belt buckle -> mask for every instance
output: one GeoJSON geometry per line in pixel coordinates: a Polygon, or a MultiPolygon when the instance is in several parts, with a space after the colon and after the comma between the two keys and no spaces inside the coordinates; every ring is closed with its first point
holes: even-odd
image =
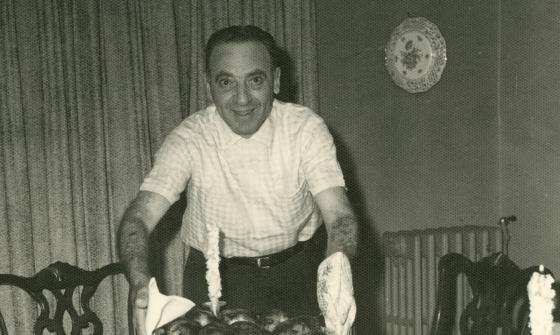
{"type": "Polygon", "coordinates": [[[270,262],[270,257],[266,256],[265,257],[261,257],[257,258],[257,265],[259,268],[266,269],[271,267],[270,262]]]}

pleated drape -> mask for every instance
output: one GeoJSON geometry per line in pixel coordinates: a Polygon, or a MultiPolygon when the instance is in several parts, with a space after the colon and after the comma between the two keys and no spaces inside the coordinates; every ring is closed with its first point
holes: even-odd
{"type": "MultiPolygon", "coordinates": [[[[310,0],[231,0],[227,1],[183,0],[38,0],[34,1],[0,0],[0,272],[30,276],[54,261],[64,261],[90,270],[118,260],[116,249],[116,233],[120,217],[136,192],[166,134],[184,118],[208,104],[204,83],[203,45],[210,34],[219,28],[234,24],[254,24],[270,31],[292,60],[283,69],[282,98],[317,108],[314,1],[310,0]]],[[[152,239],[154,273],[168,294],[180,294],[183,263],[187,251],[177,233],[184,204],[184,200],[175,205],[156,230],[152,239]]],[[[104,321],[106,334],[125,334],[127,284],[123,277],[103,282],[94,298],[94,307],[104,321]]],[[[12,334],[30,334],[36,311],[30,298],[20,291],[0,287],[1,310],[12,334]]]]}

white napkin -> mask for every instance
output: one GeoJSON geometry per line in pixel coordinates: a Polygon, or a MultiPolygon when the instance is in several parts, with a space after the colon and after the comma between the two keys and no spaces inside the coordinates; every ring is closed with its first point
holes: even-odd
{"type": "Polygon", "coordinates": [[[539,272],[534,272],[531,277],[527,285],[527,290],[530,306],[529,321],[529,325],[532,335],[553,335],[553,315],[555,291],[552,287],[554,280],[553,276],[549,274],[544,274],[544,266],[540,264],[539,272]]]}
{"type": "Polygon", "coordinates": [[[356,307],[354,296],[350,263],[346,255],[341,252],[336,252],[323,261],[319,266],[318,271],[317,293],[318,303],[323,315],[325,319],[325,324],[328,334],[341,335],[346,335],[350,334],[351,328],[355,319],[356,307]]]}
{"type": "Polygon", "coordinates": [[[146,332],[148,335],[152,334],[153,330],[166,324],[183,315],[196,305],[193,302],[183,297],[177,296],[167,296],[160,293],[155,278],[152,277],[149,282],[148,291],[149,289],[149,301],[147,309],[145,322],[146,332]]]}

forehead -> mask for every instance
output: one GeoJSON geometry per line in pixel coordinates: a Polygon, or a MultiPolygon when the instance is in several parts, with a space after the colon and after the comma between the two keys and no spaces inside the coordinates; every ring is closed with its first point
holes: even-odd
{"type": "Polygon", "coordinates": [[[217,45],[212,52],[209,61],[209,67],[211,74],[216,74],[219,72],[226,72],[234,74],[244,74],[252,72],[256,70],[271,71],[271,59],[267,49],[262,43],[249,41],[247,42],[230,42],[217,45]]]}

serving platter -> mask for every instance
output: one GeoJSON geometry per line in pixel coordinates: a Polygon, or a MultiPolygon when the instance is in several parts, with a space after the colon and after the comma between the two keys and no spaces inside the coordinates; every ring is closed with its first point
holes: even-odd
{"type": "Polygon", "coordinates": [[[386,46],[385,51],[385,65],[394,83],[408,92],[413,93],[424,92],[428,90],[439,81],[447,62],[446,49],[446,42],[437,26],[425,18],[421,17],[412,17],[406,19],[398,26],[394,29],[386,46]]]}

